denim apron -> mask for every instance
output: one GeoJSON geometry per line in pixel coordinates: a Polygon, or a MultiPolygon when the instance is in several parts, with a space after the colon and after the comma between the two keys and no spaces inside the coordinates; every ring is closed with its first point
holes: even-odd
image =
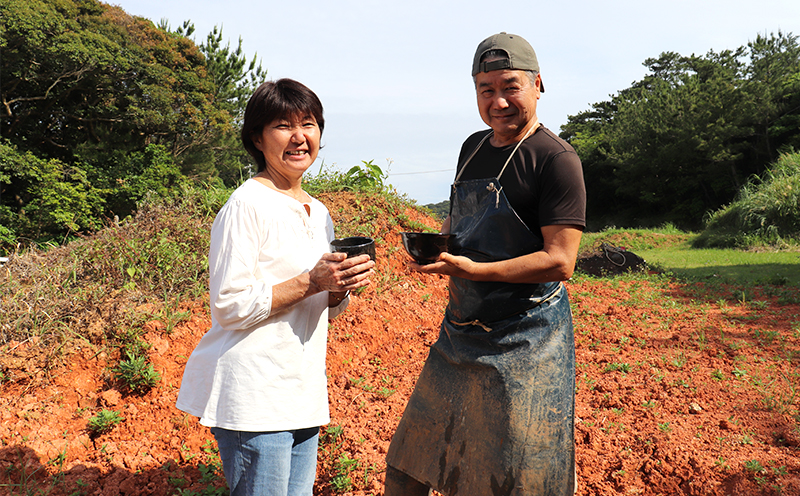
{"type": "MultiPolygon", "coordinates": [[[[529,284],[478,282],[450,277],[450,299],[437,341],[432,347],[387,453],[387,464],[446,495],[483,496],[571,496],[574,491],[574,408],[575,366],[572,316],[566,291],[560,282],[529,284]]],[[[477,262],[488,262],[512,258],[540,250],[544,242],[525,225],[508,202],[499,180],[523,138],[496,178],[462,181],[456,176],[451,195],[451,233],[456,235],[454,251],[477,262]]],[[[462,172],[482,144],[482,140],[462,168],[462,172]]]]}

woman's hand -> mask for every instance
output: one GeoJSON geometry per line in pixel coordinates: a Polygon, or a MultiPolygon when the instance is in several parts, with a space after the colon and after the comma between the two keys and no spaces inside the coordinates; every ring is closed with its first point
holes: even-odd
{"type": "Polygon", "coordinates": [[[346,253],[325,253],[309,274],[310,283],[319,291],[325,291],[342,293],[355,290],[370,284],[375,263],[366,255],[361,255],[347,259],[346,253]]]}
{"type": "Polygon", "coordinates": [[[374,274],[373,269],[375,263],[369,259],[368,254],[346,259],[346,253],[326,253],[308,273],[301,274],[293,278],[273,286],[272,290],[273,300],[271,313],[277,313],[312,295],[325,291],[339,294],[343,299],[346,291],[352,291],[370,284],[370,277],[374,274]]]}

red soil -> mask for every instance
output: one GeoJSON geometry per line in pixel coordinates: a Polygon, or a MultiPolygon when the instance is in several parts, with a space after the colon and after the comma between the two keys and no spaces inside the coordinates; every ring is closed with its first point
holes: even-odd
{"type": "MultiPolygon", "coordinates": [[[[575,316],[577,356],[577,435],[578,495],[800,495],[797,364],[800,349],[798,305],[781,305],[763,294],[759,304],[702,300],[702,286],[624,278],[612,281],[591,279],[568,283],[575,316]]],[[[207,309],[201,301],[191,309],[191,317],[168,333],[159,321],[150,322],[145,329],[152,363],[162,377],[158,386],[143,396],[125,395],[115,388],[106,368],[118,363],[110,351],[73,340],[64,365],[32,366],[41,351],[34,340],[2,348],[6,368],[13,365],[31,380],[4,383],[0,388],[0,494],[127,495],[210,494],[201,468],[214,461],[212,434],[174,406],[186,358],[211,323],[207,309]],[[119,412],[124,419],[114,430],[93,438],[87,433],[87,420],[103,408],[119,412]]],[[[334,495],[335,487],[346,488],[341,494],[382,495],[384,455],[438,329],[447,297],[446,278],[409,272],[396,231],[378,247],[378,274],[374,285],[353,297],[349,310],[330,327],[328,363],[332,424],[323,428],[316,495],[334,495]],[[352,471],[337,479],[337,460],[354,460],[352,471]]],[[[406,214],[433,227],[436,223],[410,209],[406,214]]],[[[221,485],[221,473],[211,483],[221,485]]]]}

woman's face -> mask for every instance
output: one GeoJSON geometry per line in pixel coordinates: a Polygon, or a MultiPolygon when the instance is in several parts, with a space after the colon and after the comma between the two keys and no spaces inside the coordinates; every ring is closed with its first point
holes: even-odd
{"type": "Polygon", "coordinates": [[[269,174],[277,174],[289,179],[298,179],[310,167],[315,160],[319,151],[321,133],[316,120],[312,115],[302,117],[294,116],[278,119],[265,125],[260,134],[253,135],[253,144],[263,153],[269,174]]]}

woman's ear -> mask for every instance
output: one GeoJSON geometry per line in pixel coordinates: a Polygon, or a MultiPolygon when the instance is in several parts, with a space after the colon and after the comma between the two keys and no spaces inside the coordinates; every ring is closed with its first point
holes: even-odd
{"type": "Polygon", "coordinates": [[[255,132],[250,135],[252,141],[255,148],[263,153],[263,151],[261,147],[262,143],[262,137],[261,133],[255,133],[255,132]]]}

